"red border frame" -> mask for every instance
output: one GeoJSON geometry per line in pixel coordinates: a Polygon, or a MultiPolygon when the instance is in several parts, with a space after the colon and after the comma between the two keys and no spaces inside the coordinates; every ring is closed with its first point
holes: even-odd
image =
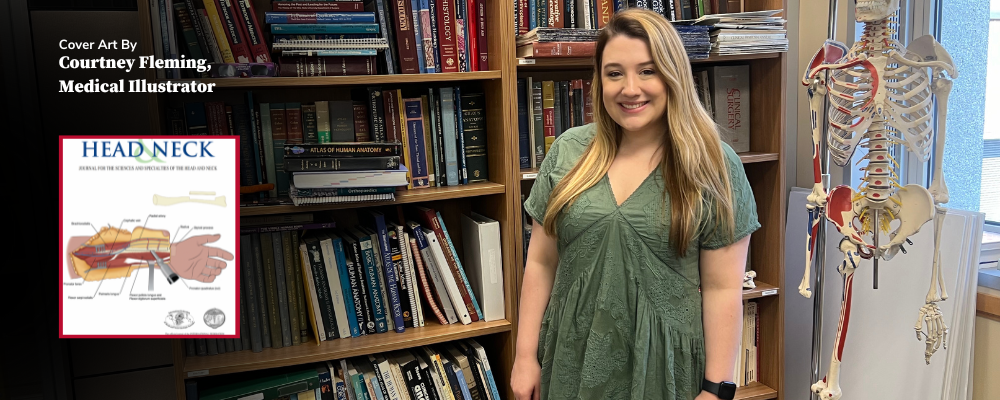
{"type": "Polygon", "coordinates": [[[240,225],[239,191],[240,175],[240,137],[235,135],[207,136],[173,135],[161,135],[105,136],[83,136],[59,135],[59,264],[60,268],[59,279],[59,338],[147,338],[168,339],[197,338],[220,339],[236,339],[240,338],[240,268],[240,243],[239,239],[240,225]],[[201,140],[232,139],[234,144],[233,153],[235,157],[235,172],[233,178],[233,184],[236,189],[235,210],[235,246],[233,266],[236,282],[234,302],[235,302],[235,315],[231,317],[236,327],[235,335],[67,335],[63,333],[63,278],[62,269],[65,265],[63,234],[63,201],[64,197],[63,184],[63,145],[65,139],[104,139],[115,140],[138,139],[196,139],[201,140]]]}

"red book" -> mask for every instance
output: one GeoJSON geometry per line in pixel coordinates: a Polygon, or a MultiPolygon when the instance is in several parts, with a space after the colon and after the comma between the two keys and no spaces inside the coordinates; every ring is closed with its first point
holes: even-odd
{"type": "Polygon", "coordinates": [[[284,77],[336,76],[365,75],[376,75],[376,56],[342,56],[319,57],[313,56],[311,57],[279,57],[278,75],[284,77]]]}
{"type": "Polygon", "coordinates": [[[287,139],[286,143],[303,143],[303,131],[301,103],[286,103],[286,107],[285,111],[286,117],[285,123],[286,129],[287,139]]]}
{"type": "MultiPolygon", "coordinates": [[[[563,18],[564,8],[564,3],[560,0],[550,0],[548,3],[548,27],[559,28],[564,28],[564,22],[563,18]]],[[[609,1],[609,5],[611,0],[599,0],[602,1],[609,1]]],[[[527,18],[522,18],[523,20],[527,18]]]]}
{"type": "MultiPolygon", "coordinates": [[[[517,0],[517,10],[515,10],[518,16],[517,34],[520,35],[526,34],[530,29],[529,13],[534,11],[529,8],[529,0],[517,0]]],[[[557,0],[561,3],[563,0],[557,0]]],[[[550,1],[550,3],[554,3],[554,1],[550,1]]],[[[550,4],[550,12],[552,6],[550,4]]]]}
{"type": "Polygon", "coordinates": [[[597,29],[601,29],[609,22],[610,18],[613,13],[613,4],[612,0],[594,0],[598,1],[597,8],[597,16],[596,20],[597,24],[597,29]]]}
{"type": "Polygon", "coordinates": [[[260,28],[260,22],[256,17],[253,5],[251,0],[226,0],[231,2],[234,1],[237,3],[237,14],[240,18],[243,26],[245,36],[252,56],[253,62],[262,63],[271,62],[268,47],[265,39],[260,28]]]}
{"type": "Polygon", "coordinates": [[[239,15],[234,4],[235,0],[205,0],[215,2],[220,14],[226,33],[230,48],[237,63],[250,63],[252,58],[250,49],[246,41],[246,35],[243,30],[239,15]]]}
{"type": "Polygon", "coordinates": [[[596,42],[536,42],[528,45],[520,46],[517,52],[517,57],[549,58],[552,57],[591,57],[595,55],[596,47],[596,42]]]}
{"type": "Polygon", "coordinates": [[[476,27],[478,34],[476,38],[478,42],[477,46],[479,54],[478,65],[480,71],[484,71],[489,70],[488,57],[487,23],[486,20],[486,0],[475,0],[476,4],[475,8],[477,20],[476,27]]]}
{"type": "Polygon", "coordinates": [[[352,12],[364,12],[364,3],[360,1],[322,2],[308,1],[275,1],[271,3],[274,11],[329,11],[352,12]]]}
{"type": "Polygon", "coordinates": [[[395,4],[394,10],[396,14],[392,18],[396,33],[396,38],[395,43],[397,47],[398,61],[400,68],[402,74],[416,74],[420,73],[420,68],[418,56],[418,46],[414,32],[411,1],[407,0],[392,0],[395,4]]]}
{"type": "Polygon", "coordinates": [[[459,72],[458,54],[456,49],[455,24],[454,0],[442,0],[437,3],[437,18],[439,38],[439,49],[441,66],[442,72],[459,72]]]}

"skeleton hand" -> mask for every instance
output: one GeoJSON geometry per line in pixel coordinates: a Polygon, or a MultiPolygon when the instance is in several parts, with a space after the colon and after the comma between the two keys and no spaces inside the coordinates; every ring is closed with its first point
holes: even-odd
{"type": "Polygon", "coordinates": [[[946,336],[948,329],[944,323],[941,311],[936,303],[927,303],[921,308],[915,327],[916,335],[918,340],[924,340],[926,344],[925,355],[925,361],[929,366],[930,358],[942,345],[947,350],[946,336]],[[926,334],[923,330],[925,323],[927,328],[926,334]]]}
{"type": "Polygon", "coordinates": [[[214,281],[215,277],[220,274],[226,266],[226,262],[212,257],[216,257],[231,261],[235,258],[230,252],[217,248],[204,246],[205,243],[217,241],[221,235],[215,235],[204,235],[192,237],[172,245],[169,263],[174,273],[185,279],[191,279],[208,283],[214,281]]]}

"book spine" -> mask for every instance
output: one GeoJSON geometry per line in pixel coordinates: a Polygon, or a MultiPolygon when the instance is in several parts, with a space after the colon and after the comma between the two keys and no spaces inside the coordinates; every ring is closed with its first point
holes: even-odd
{"type": "MultiPolygon", "coordinates": [[[[288,174],[284,169],[284,148],[288,138],[287,133],[286,112],[284,103],[269,103],[267,109],[272,145],[271,152],[272,150],[275,174],[274,181],[276,194],[280,196],[286,195],[290,186],[288,178],[288,174]]],[[[264,108],[260,111],[264,112],[264,108]]]]}
{"type": "Polygon", "coordinates": [[[555,124],[554,95],[553,81],[542,81],[542,93],[543,121],[545,152],[547,154],[555,138],[556,131],[555,124]]]}
{"type": "Polygon", "coordinates": [[[290,172],[319,171],[353,171],[376,170],[394,170],[399,168],[400,162],[400,156],[387,156],[383,157],[366,157],[344,158],[289,158],[285,159],[285,171],[290,172]]]}
{"type": "Polygon", "coordinates": [[[583,123],[588,124],[593,122],[593,109],[592,104],[591,89],[592,81],[588,79],[583,81],[583,92],[584,104],[583,123]]]}
{"type": "Polygon", "coordinates": [[[364,11],[363,3],[359,1],[343,1],[327,2],[297,1],[293,2],[287,1],[275,1],[271,3],[273,11],[298,12],[306,12],[310,11],[323,12],[360,12],[364,11]]]}
{"type": "Polygon", "coordinates": [[[553,102],[554,128],[555,136],[558,137],[567,127],[564,126],[563,119],[564,114],[563,107],[564,107],[562,85],[562,81],[557,81],[553,83],[553,102]]]}
{"type": "Polygon", "coordinates": [[[252,59],[251,53],[245,41],[245,37],[242,31],[240,21],[237,15],[236,8],[232,3],[240,0],[209,0],[215,2],[218,8],[224,24],[228,43],[234,58],[233,62],[246,63],[252,59]]]}
{"type": "Polygon", "coordinates": [[[286,143],[300,144],[304,142],[302,123],[302,116],[301,103],[285,103],[285,111],[286,143]]]}
{"type": "Polygon", "coordinates": [[[563,11],[564,4],[563,0],[548,0],[548,27],[559,28],[564,28],[565,26],[563,11]]]}
{"type": "Polygon", "coordinates": [[[530,158],[532,149],[530,148],[529,137],[529,125],[527,93],[527,81],[524,77],[517,79],[517,103],[518,125],[519,161],[520,168],[525,169],[531,166],[530,158]]]}
{"type": "Polygon", "coordinates": [[[398,143],[377,143],[370,142],[366,143],[339,143],[317,144],[288,144],[284,146],[284,157],[291,158],[332,157],[368,157],[391,156],[401,156],[401,145],[398,143]]]}
{"type": "Polygon", "coordinates": [[[409,280],[410,292],[410,301],[413,317],[414,327],[420,327],[425,325],[422,303],[419,300],[420,286],[418,282],[415,260],[410,243],[410,235],[400,226],[402,233],[400,246],[404,256],[405,266],[409,280]]]}
{"type": "MultiPolygon", "coordinates": [[[[265,12],[265,23],[270,24],[324,24],[347,23],[376,23],[374,12],[365,13],[367,12],[265,12]]],[[[275,5],[280,2],[274,2],[275,5]]]]}
{"type": "Polygon", "coordinates": [[[548,10],[548,0],[536,0],[536,8],[534,9],[537,27],[549,27],[548,10]]]}
{"type": "Polygon", "coordinates": [[[274,260],[273,242],[271,233],[260,233],[260,243],[264,268],[263,271],[266,288],[268,319],[272,348],[279,348],[283,347],[283,339],[282,335],[280,307],[278,297],[278,287],[275,279],[276,275],[274,260]]]}
{"type": "Polygon", "coordinates": [[[330,291],[320,242],[316,239],[306,240],[306,244],[309,257],[311,272],[319,307],[318,314],[319,324],[323,325],[323,330],[326,336],[325,339],[333,339],[337,338],[337,332],[334,326],[335,317],[333,307],[332,295],[330,291]]]}
{"type": "Polygon", "coordinates": [[[428,95],[421,95],[420,97],[423,129],[424,137],[424,153],[427,161],[428,183],[429,186],[436,186],[436,180],[434,160],[433,144],[433,126],[431,122],[432,115],[430,111],[429,104],[428,95]]]}
{"type": "Polygon", "coordinates": [[[363,334],[373,334],[377,333],[374,320],[374,316],[369,298],[369,292],[367,279],[364,265],[362,261],[363,258],[360,247],[360,243],[356,240],[352,240],[350,250],[353,259],[354,273],[357,286],[354,286],[355,280],[352,278],[352,290],[357,292],[355,298],[356,308],[359,304],[362,310],[358,315],[359,328],[363,334]]]}
{"type": "Polygon", "coordinates": [[[298,274],[294,259],[291,238],[292,234],[288,231],[284,231],[279,235],[275,235],[275,237],[280,237],[281,249],[283,257],[283,261],[285,284],[287,295],[287,307],[289,334],[291,341],[291,345],[299,345],[301,336],[299,330],[299,320],[298,297],[299,286],[295,278],[298,274]]]}
{"type": "Polygon", "coordinates": [[[256,353],[261,352],[263,348],[262,344],[260,323],[258,307],[258,296],[256,280],[260,277],[254,265],[254,253],[255,249],[252,243],[251,235],[241,235],[241,265],[242,263],[241,276],[246,300],[245,304],[247,309],[246,311],[249,321],[249,331],[245,333],[250,336],[252,352],[256,353]]]}
{"type": "Polygon", "coordinates": [[[348,33],[379,33],[379,24],[357,23],[349,24],[271,24],[271,33],[276,34],[325,34],[348,33]]]}
{"type": "Polygon", "coordinates": [[[189,135],[209,135],[207,118],[205,112],[205,107],[204,103],[184,103],[187,130],[189,135]]]}
{"type": "Polygon", "coordinates": [[[356,285],[356,277],[354,276],[353,263],[349,262],[345,253],[342,239],[338,237],[334,237],[333,242],[334,254],[337,261],[337,268],[341,286],[350,336],[355,337],[361,336],[361,332],[358,321],[358,316],[362,310],[356,303],[356,299],[358,295],[357,290],[352,288],[356,285]]]}
{"type": "Polygon", "coordinates": [[[449,324],[434,300],[429,280],[427,279],[425,268],[420,251],[420,244],[418,244],[418,238],[423,243],[423,247],[426,248],[426,244],[423,240],[423,236],[414,230],[414,234],[410,240],[411,253],[417,270],[421,288],[429,306],[432,312],[438,320],[441,325],[449,324]]]}
{"type": "Polygon", "coordinates": [[[396,33],[395,42],[399,59],[400,70],[402,74],[415,74],[420,73],[419,63],[417,53],[417,45],[415,41],[414,30],[412,23],[412,8],[409,0],[386,0],[392,2],[393,25],[396,33]]]}
{"type": "Polygon", "coordinates": [[[352,337],[346,313],[347,312],[341,285],[339,272],[337,268],[337,260],[333,243],[334,238],[323,236],[320,245],[324,261],[324,271],[326,275],[333,315],[331,316],[335,337],[342,338],[352,337]]]}
{"type": "Polygon", "coordinates": [[[331,56],[327,57],[313,56],[302,56],[300,57],[279,57],[278,76],[285,77],[339,76],[372,75],[376,74],[376,56],[331,56]]]}
{"type": "Polygon", "coordinates": [[[438,40],[439,36],[438,32],[437,15],[437,0],[420,0],[422,12],[426,11],[427,17],[427,28],[424,34],[425,47],[428,39],[430,40],[432,50],[428,53],[433,57],[427,61],[428,67],[434,69],[428,72],[442,72],[440,58],[440,50],[438,47],[438,40]]]}
{"type": "Polygon", "coordinates": [[[398,108],[398,103],[395,90],[384,90],[382,93],[383,106],[385,111],[386,142],[396,142],[400,141],[400,133],[401,129],[400,122],[400,111],[398,108]]]}
{"type": "Polygon", "coordinates": [[[372,130],[372,140],[378,143],[382,143],[386,142],[386,123],[383,104],[381,87],[368,87],[367,92],[368,90],[370,126],[372,130]]]}
{"type": "Polygon", "coordinates": [[[339,100],[330,102],[329,108],[330,110],[330,142],[343,143],[348,143],[353,141],[356,137],[353,106],[351,100],[339,100]]]}
{"type": "Polygon", "coordinates": [[[450,0],[437,0],[438,42],[442,72],[459,72],[459,68],[455,38],[454,3],[450,0]]]}
{"type": "Polygon", "coordinates": [[[316,143],[327,143],[331,142],[331,127],[328,101],[316,101],[314,105],[316,118],[316,143]]]}
{"type": "Polygon", "coordinates": [[[477,304],[473,299],[474,294],[468,284],[459,258],[439,216],[434,210],[423,208],[418,208],[420,214],[429,229],[433,231],[440,246],[446,262],[445,268],[456,284],[456,290],[460,295],[459,300],[463,302],[468,311],[468,315],[473,322],[478,321],[481,312],[477,304]]]}
{"type": "Polygon", "coordinates": [[[478,20],[476,4],[476,0],[456,0],[464,2],[466,34],[466,40],[468,47],[469,71],[478,71],[482,70],[479,66],[479,51],[478,28],[478,20]]]}
{"type": "MultiPolygon", "coordinates": [[[[391,33],[390,29],[393,25],[389,21],[389,15],[384,1],[391,1],[389,0],[367,0],[374,3],[375,10],[379,19],[378,30],[388,42],[389,48],[383,52],[385,58],[387,74],[394,74],[398,73],[395,50],[395,39],[391,33]]],[[[366,5],[366,10],[369,10],[366,5]]]]}
{"type": "Polygon", "coordinates": [[[468,171],[466,153],[463,116],[461,90],[457,85],[454,89],[454,104],[455,120],[457,128],[456,133],[457,142],[456,145],[460,180],[460,184],[468,184],[468,171]]]}
{"type": "MultiPolygon", "coordinates": [[[[192,12],[192,9],[187,6],[184,0],[174,2],[173,7],[178,23],[180,26],[182,35],[185,41],[185,46],[187,49],[187,53],[191,58],[198,59],[205,59],[205,53],[202,48],[199,41],[199,31],[195,29],[195,23],[192,12]]],[[[186,0],[188,3],[191,0],[186,0]]]]}
{"type": "Polygon", "coordinates": [[[413,34],[417,55],[418,69],[419,73],[429,73],[426,69],[426,57],[423,39],[422,25],[420,17],[420,8],[418,0],[409,0],[412,19],[413,34]]]}
{"type": "Polygon", "coordinates": [[[442,138],[446,164],[445,165],[447,172],[447,182],[448,186],[457,186],[459,183],[459,177],[456,146],[456,130],[454,104],[454,96],[453,91],[449,88],[442,88],[439,93],[440,99],[440,113],[442,128],[442,138]]]}
{"type": "Polygon", "coordinates": [[[309,315],[310,311],[306,304],[307,301],[310,301],[309,296],[305,291],[306,283],[303,279],[305,275],[303,270],[304,266],[301,256],[299,236],[298,232],[294,232],[290,234],[291,240],[291,251],[293,255],[293,260],[296,289],[296,299],[299,316],[298,334],[300,338],[300,343],[307,343],[310,339],[310,335],[309,331],[310,327],[309,315]]]}
{"type": "Polygon", "coordinates": [[[379,283],[375,252],[377,248],[374,247],[369,236],[365,236],[359,239],[363,258],[363,263],[365,270],[365,276],[368,286],[369,296],[373,318],[377,334],[387,332],[387,324],[385,314],[384,304],[382,300],[382,289],[379,283]]]}
{"type": "Polygon", "coordinates": [[[272,61],[268,53],[268,49],[263,35],[251,0],[236,0],[238,4],[237,10],[247,38],[249,48],[252,55],[252,62],[265,63],[272,61]]]}
{"type": "Polygon", "coordinates": [[[404,167],[406,168],[406,189],[413,189],[413,160],[410,151],[410,139],[407,132],[406,109],[401,89],[395,89],[396,106],[398,111],[397,117],[401,131],[399,136],[404,154],[402,159],[404,167]]]}
{"type": "Polygon", "coordinates": [[[468,58],[467,27],[465,23],[465,12],[464,8],[465,0],[447,0],[454,1],[453,8],[455,27],[455,39],[457,56],[459,67],[459,72],[468,72],[468,58]]]}
{"type": "Polygon", "coordinates": [[[219,4],[214,0],[204,0],[205,12],[211,27],[210,31],[214,39],[214,42],[219,49],[221,57],[221,61],[227,63],[236,63],[227,35],[227,31],[219,14],[219,4]]]}
{"type": "Polygon", "coordinates": [[[359,142],[369,142],[371,137],[370,133],[368,111],[367,107],[363,101],[356,100],[352,102],[352,106],[354,114],[353,118],[354,124],[354,141],[359,142]]]}
{"type": "MultiPolygon", "coordinates": [[[[264,150],[264,162],[267,176],[271,177],[270,183],[276,183],[278,175],[277,172],[278,170],[275,164],[275,159],[280,156],[279,151],[276,150],[274,144],[274,138],[271,128],[270,103],[262,103],[259,105],[261,117],[261,127],[263,139],[262,147],[264,150]]],[[[278,189],[278,185],[276,185],[268,192],[269,196],[273,198],[277,197],[278,189]]]]}
{"type": "Polygon", "coordinates": [[[257,234],[251,235],[252,254],[254,258],[253,263],[253,272],[255,276],[254,283],[256,283],[257,307],[259,318],[260,336],[262,343],[262,347],[268,348],[272,347],[270,328],[270,319],[268,313],[268,307],[264,263],[263,258],[264,256],[261,244],[261,237],[257,234]]]}
{"type": "Polygon", "coordinates": [[[536,58],[559,57],[590,57],[594,56],[596,42],[537,42],[531,44],[532,50],[532,56],[536,58]]]}
{"type": "Polygon", "coordinates": [[[583,95],[583,79],[576,79],[571,82],[571,90],[573,101],[573,125],[574,127],[583,125],[584,102],[583,95]]]}
{"type": "Polygon", "coordinates": [[[532,119],[535,148],[534,149],[535,165],[540,166],[543,161],[546,150],[544,135],[543,113],[542,100],[542,82],[534,79],[531,83],[532,106],[533,110],[532,115],[532,119]]]}
{"type": "Polygon", "coordinates": [[[251,186],[258,183],[258,178],[254,164],[253,149],[255,141],[250,132],[247,126],[247,110],[246,105],[242,104],[233,105],[233,117],[235,121],[235,131],[240,138],[241,152],[241,184],[245,186],[251,186]]]}
{"type": "Polygon", "coordinates": [[[487,31],[486,4],[486,0],[476,0],[476,13],[477,15],[476,28],[478,32],[477,36],[479,57],[478,64],[480,72],[489,70],[489,59],[488,55],[489,51],[487,31]]]}
{"type": "Polygon", "coordinates": [[[396,225],[389,228],[388,233],[392,259],[397,278],[397,283],[399,290],[399,296],[402,313],[403,327],[414,327],[415,315],[413,311],[411,302],[412,296],[412,289],[406,267],[406,261],[408,257],[405,253],[405,247],[401,246],[403,230],[401,226],[396,225]]]}
{"type": "Polygon", "coordinates": [[[273,254],[274,260],[273,260],[275,279],[275,283],[278,307],[279,322],[282,344],[285,348],[292,346],[290,317],[288,300],[289,298],[286,282],[284,263],[284,259],[281,234],[277,234],[269,234],[272,240],[273,254]]]}
{"type": "Polygon", "coordinates": [[[402,305],[400,300],[398,278],[396,273],[396,269],[392,254],[388,232],[383,215],[379,214],[375,214],[375,222],[382,261],[383,265],[386,289],[388,290],[388,299],[390,304],[394,330],[399,334],[405,331],[402,313],[402,305]]]}
{"type": "Polygon", "coordinates": [[[425,152],[426,147],[424,142],[423,119],[421,100],[420,98],[410,98],[404,100],[406,124],[406,134],[408,138],[410,161],[411,184],[415,188],[429,187],[429,176],[427,168],[427,156],[425,152]]]}
{"type": "MultiPolygon", "coordinates": [[[[427,103],[428,111],[425,115],[429,115],[429,123],[427,133],[431,139],[429,143],[431,147],[427,153],[429,156],[428,168],[433,170],[435,178],[435,186],[439,187],[443,185],[446,173],[443,167],[443,154],[440,150],[439,143],[439,135],[440,130],[437,97],[433,88],[428,88],[428,99],[427,103]]],[[[427,142],[425,137],[425,144],[427,142]]]]}
{"type": "Polygon", "coordinates": [[[302,105],[303,135],[303,143],[319,143],[317,124],[317,108],[315,104],[311,105],[302,105]]]}

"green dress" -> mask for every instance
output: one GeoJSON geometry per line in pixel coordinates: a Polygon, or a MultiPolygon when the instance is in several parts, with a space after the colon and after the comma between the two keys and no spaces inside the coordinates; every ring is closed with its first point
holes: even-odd
{"type": "MultiPolygon", "coordinates": [[[[735,235],[703,235],[693,240],[684,257],[678,256],[669,246],[669,216],[661,223],[663,182],[659,167],[653,171],[622,205],[618,206],[606,174],[601,181],[584,192],[557,220],[558,269],[539,333],[538,357],[541,367],[541,399],[692,399],[699,394],[705,367],[705,358],[698,250],[720,248],[735,242],[759,228],[754,199],[740,159],[728,145],[724,144],[735,200],[735,235]]],[[[567,130],[555,140],[541,167],[525,206],[529,215],[537,221],[543,221],[550,192],[582,155],[597,130],[592,124],[567,130]]]]}

